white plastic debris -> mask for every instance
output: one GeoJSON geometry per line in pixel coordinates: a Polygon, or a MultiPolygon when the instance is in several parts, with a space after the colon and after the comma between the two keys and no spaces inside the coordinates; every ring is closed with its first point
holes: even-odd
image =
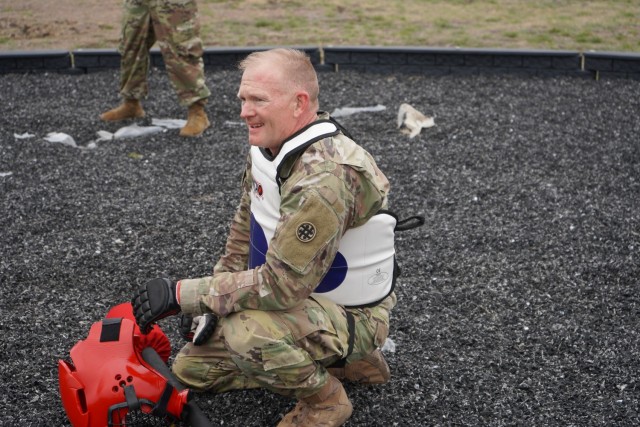
{"type": "Polygon", "coordinates": [[[363,107],[348,107],[338,108],[334,109],[330,115],[333,117],[342,117],[351,115],[363,112],[378,112],[386,110],[386,106],[379,104],[375,106],[363,107]]]}
{"type": "MultiPolygon", "coordinates": [[[[86,147],[78,147],[72,136],[62,133],[54,132],[49,133],[44,139],[49,142],[61,143],[67,145],[79,148],[93,149],[97,148],[97,142],[109,141],[126,138],[134,138],[153,134],[165,131],[169,129],[183,128],[186,124],[186,120],[178,119],[152,119],[152,126],[141,126],[135,123],[131,125],[120,128],[114,133],[103,130],[96,131],[97,139],[90,141],[86,147]]],[[[16,139],[22,139],[34,136],[26,133],[21,135],[13,134],[16,139]]]]}
{"type": "Polygon", "coordinates": [[[224,126],[235,127],[246,126],[246,122],[234,121],[227,120],[224,122],[224,126]]]}
{"type": "Polygon", "coordinates": [[[160,126],[167,129],[181,129],[186,125],[187,121],[183,119],[157,119],[153,118],[152,121],[152,125],[156,126],[160,126]]]}
{"type": "Polygon", "coordinates": [[[158,126],[141,126],[134,124],[118,129],[113,135],[113,139],[133,138],[143,136],[149,135],[161,132],[165,130],[165,128],[158,126]]]}
{"type": "Polygon", "coordinates": [[[399,106],[397,121],[397,127],[404,133],[408,134],[410,138],[413,138],[419,134],[423,128],[429,128],[435,126],[435,122],[433,118],[423,114],[407,103],[404,103],[399,106]]]}
{"type": "Polygon", "coordinates": [[[96,142],[103,141],[109,141],[113,139],[113,133],[106,131],[102,130],[98,130],[100,131],[97,131],[98,138],[96,141],[96,142]]]}
{"type": "Polygon", "coordinates": [[[387,353],[395,353],[396,349],[396,345],[394,341],[391,338],[387,337],[385,341],[381,350],[382,352],[387,353]]]}
{"type": "Polygon", "coordinates": [[[183,128],[186,124],[186,120],[180,119],[152,119],[152,126],[141,126],[135,123],[131,125],[120,128],[114,133],[103,130],[97,131],[98,138],[94,142],[108,141],[126,138],[134,138],[153,134],[165,131],[168,129],[174,129],[183,128]]]}
{"type": "Polygon", "coordinates": [[[77,147],[75,140],[69,135],[64,133],[58,132],[49,132],[44,139],[48,142],[55,143],[59,143],[73,147],[77,147]]]}
{"type": "Polygon", "coordinates": [[[12,175],[14,173],[9,171],[10,172],[0,172],[0,177],[7,177],[12,175]]]}
{"type": "Polygon", "coordinates": [[[18,134],[14,133],[14,138],[17,139],[26,139],[35,137],[35,135],[27,132],[26,132],[22,134],[18,134]]]}

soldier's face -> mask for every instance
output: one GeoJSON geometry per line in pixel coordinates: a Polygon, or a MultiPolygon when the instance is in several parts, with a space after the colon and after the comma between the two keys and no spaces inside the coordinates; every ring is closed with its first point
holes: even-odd
{"type": "Polygon", "coordinates": [[[249,144],[269,149],[272,155],[276,156],[283,141],[297,131],[296,104],[296,93],[288,86],[286,81],[276,64],[267,63],[253,65],[246,69],[243,74],[238,94],[241,104],[241,117],[248,126],[249,144]]]}

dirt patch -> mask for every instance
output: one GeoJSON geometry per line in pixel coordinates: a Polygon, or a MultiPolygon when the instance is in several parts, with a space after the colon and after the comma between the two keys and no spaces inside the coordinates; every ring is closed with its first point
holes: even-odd
{"type": "Polygon", "coordinates": [[[109,0],[105,1],[91,0],[72,1],[68,0],[59,1],[49,0],[26,0],[22,2],[17,2],[9,7],[3,7],[0,19],[0,40],[11,50],[58,49],[71,50],[78,47],[113,48],[118,45],[120,29],[120,22],[122,13],[120,0],[109,0]]]}
{"type": "MultiPolygon", "coordinates": [[[[80,48],[117,48],[119,43],[122,14],[122,0],[27,0],[10,6],[0,6],[0,50],[32,50],[55,49],[72,50],[80,48]]],[[[272,0],[246,0],[241,8],[236,2],[214,3],[199,2],[198,7],[202,28],[201,35],[206,46],[225,45],[256,45],[267,44],[266,39],[286,44],[291,37],[290,31],[284,31],[283,23],[293,12],[272,0]],[[247,13],[247,9],[252,10],[249,17],[247,13]]]]}

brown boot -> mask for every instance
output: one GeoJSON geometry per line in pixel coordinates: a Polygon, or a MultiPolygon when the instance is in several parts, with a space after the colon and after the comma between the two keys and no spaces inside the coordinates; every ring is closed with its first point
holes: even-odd
{"type": "Polygon", "coordinates": [[[187,124],[180,130],[180,135],[186,137],[196,137],[201,135],[210,125],[207,115],[204,109],[205,102],[201,101],[198,101],[189,106],[188,113],[187,124]]]}
{"type": "Polygon", "coordinates": [[[101,114],[100,117],[103,121],[119,121],[127,119],[138,118],[144,117],[145,113],[143,109],[139,100],[135,99],[125,99],[123,103],[117,107],[101,114]]]}
{"type": "Polygon", "coordinates": [[[303,427],[335,427],[343,425],[351,416],[353,409],[352,405],[340,381],[330,375],[328,381],[319,392],[311,396],[301,399],[293,410],[286,415],[277,427],[286,427],[290,426],[303,427]]]}
{"type": "Polygon", "coordinates": [[[376,349],[375,351],[356,361],[347,364],[343,367],[331,367],[327,368],[328,372],[332,375],[341,380],[345,379],[349,381],[357,382],[361,384],[383,384],[388,382],[391,376],[389,367],[384,358],[380,350],[376,349]]]}

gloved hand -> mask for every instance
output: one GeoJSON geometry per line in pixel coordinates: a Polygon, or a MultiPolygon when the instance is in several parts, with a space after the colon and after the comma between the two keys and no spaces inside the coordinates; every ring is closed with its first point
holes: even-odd
{"type": "Polygon", "coordinates": [[[179,317],[179,325],[178,327],[180,335],[184,340],[188,342],[192,342],[194,334],[195,326],[193,320],[193,316],[189,314],[181,314],[179,317]]]}
{"type": "Polygon", "coordinates": [[[187,314],[183,314],[180,319],[180,323],[179,327],[181,336],[187,341],[192,341],[195,346],[201,345],[208,340],[213,333],[217,324],[218,318],[213,313],[208,313],[203,315],[194,317],[187,314]]]}
{"type": "Polygon", "coordinates": [[[176,314],[180,312],[180,307],[177,301],[176,288],[176,284],[170,280],[165,278],[157,278],[147,282],[141,286],[132,299],[133,312],[137,322],[142,332],[146,334],[150,331],[152,324],[161,319],[176,314]]]}

